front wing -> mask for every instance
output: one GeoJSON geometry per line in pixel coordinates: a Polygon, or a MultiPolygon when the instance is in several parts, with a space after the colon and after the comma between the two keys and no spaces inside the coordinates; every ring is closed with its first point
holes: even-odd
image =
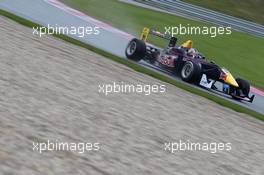
{"type": "Polygon", "coordinates": [[[205,88],[207,89],[211,89],[228,95],[232,96],[234,99],[239,100],[243,100],[252,103],[254,99],[255,95],[250,96],[238,96],[230,91],[230,85],[224,83],[219,81],[213,80],[208,79],[206,75],[207,74],[203,74],[199,83],[200,86],[205,88]]]}

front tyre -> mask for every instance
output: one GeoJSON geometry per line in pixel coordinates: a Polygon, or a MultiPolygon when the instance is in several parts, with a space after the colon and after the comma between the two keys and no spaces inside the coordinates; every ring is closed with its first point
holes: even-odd
{"type": "Polygon", "coordinates": [[[140,40],[135,38],[136,39],[132,39],[127,46],[125,52],[127,58],[135,61],[139,61],[145,56],[146,52],[146,45],[144,41],[140,40]]]}
{"type": "Polygon", "coordinates": [[[181,74],[180,75],[182,80],[186,82],[193,83],[195,83],[199,81],[201,73],[201,69],[200,67],[197,63],[190,61],[186,61],[181,70],[181,74]]]}
{"type": "Polygon", "coordinates": [[[234,88],[233,92],[234,94],[232,97],[236,99],[237,99],[237,96],[242,97],[249,97],[250,87],[250,85],[248,81],[240,78],[236,78],[236,82],[237,82],[239,86],[238,88],[234,88]]]}

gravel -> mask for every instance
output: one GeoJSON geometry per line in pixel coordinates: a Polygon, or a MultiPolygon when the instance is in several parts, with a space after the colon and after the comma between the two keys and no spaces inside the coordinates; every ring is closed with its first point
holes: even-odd
{"type": "Polygon", "coordinates": [[[0,16],[0,143],[0,174],[42,175],[51,174],[66,175],[76,174],[91,175],[129,174],[142,175],[146,174],[165,175],[175,174],[180,175],[250,175],[264,175],[264,123],[244,114],[238,113],[206,99],[192,94],[121,65],[85,49],[73,45],[49,36],[39,37],[32,34],[32,30],[0,16]],[[112,93],[108,95],[99,92],[99,85],[112,84],[113,82],[130,84],[153,85],[166,85],[166,93],[153,93],[149,96],[139,93],[112,93]],[[178,141],[198,143],[230,143],[232,149],[214,153],[202,150],[192,151],[188,150],[171,152],[165,149],[165,143],[178,141]],[[99,143],[99,150],[85,150],[83,154],[73,150],[48,150],[41,153],[34,148],[33,144],[40,143],[46,143],[49,141],[55,143],[99,143]]]}

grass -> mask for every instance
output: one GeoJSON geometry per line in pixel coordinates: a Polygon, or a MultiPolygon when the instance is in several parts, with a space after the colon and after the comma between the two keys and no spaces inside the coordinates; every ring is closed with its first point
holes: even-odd
{"type": "MultiPolygon", "coordinates": [[[[79,46],[88,49],[101,55],[112,60],[125,65],[137,71],[148,75],[158,79],[165,82],[169,83],[175,86],[183,89],[189,92],[199,95],[215,102],[219,104],[232,109],[238,112],[244,113],[252,116],[260,120],[264,121],[264,115],[261,114],[249,109],[240,106],[224,99],[208,94],[208,93],[185,84],[176,81],[172,79],[155,72],[143,67],[136,64],[132,62],[115,56],[100,49],[96,48],[92,46],[75,39],[68,37],[69,36],[55,34],[54,37],[56,37],[65,41],[79,46]]],[[[23,25],[31,28],[36,27],[41,27],[40,25],[32,22],[0,9],[0,15],[4,16],[17,22],[23,25]]]]}
{"type": "MultiPolygon", "coordinates": [[[[235,76],[250,80],[251,84],[264,90],[264,77],[263,79],[264,71],[264,61],[263,57],[264,53],[263,44],[264,46],[264,38],[259,38],[242,33],[233,31],[231,35],[226,35],[213,38],[202,35],[183,35],[179,36],[179,42],[183,42],[186,40],[191,38],[194,42],[194,46],[208,58],[230,70],[235,76]]],[[[128,4],[119,2],[115,0],[60,0],[64,3],[87,14],[112,25],[134,35],[138,36],[144,26],[150,27],[164,31],[164,26],[176,26],[180,24],[194,26],[208,26],[208,24],[190,20],[172,15],[142,8],[128,4]],[[107,15],[103,12],[107,12],[107,15]]],[[[165,46],[165,42],[155,39],[150,39],[150,42],[160,46],[165,46]]]]}
{"type": "Polygon", "coordinates": [[[241,18],[247,20],[262,24],[264,24],[264,13],[263,9],[264,5],[264,1],[262,0],[182,0],[189,3],[190,3],[210,9],[224,13],[230,15],[241,18]]]}

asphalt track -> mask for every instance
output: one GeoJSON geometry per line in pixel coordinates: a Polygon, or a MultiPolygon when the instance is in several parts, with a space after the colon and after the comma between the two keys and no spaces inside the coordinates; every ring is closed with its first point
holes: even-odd
{"type": "MultiPolygon", "coordinates": [[[[101,22],[82,13],[71,8],[70,8],[56,0],[4,0],[0,2],[0,9],[5,10],[22,17],[35,22],[44,26],[48,26],[48,24],[52,26],[65,26],[69,27],[74,26],[89,26],[93,27],[97,26],[100,27],[100,35],[91,35],[87,37],[80,38],[80,37],[73,35],[69,35],[72,37],[79,40],[104,50],[113,54],[125,58],[124,51],[126,46],[128,42],[133,36],[115,28],[105,23],[101,22]],[[113,41],[115,42],[113,45],[113,41]]],[[[224,98],[240,105],[258,112],[264,114],[264,97],[262,91],[257,91],[254,87],[255,101],[251,104],[252,103],[234,101],[230,98],[225,96],[214,94],[220,97],[224,98]]],[[[174,79],[178,80],[179,79],[156,67],[150,65],[144,62],[139,63],[143,66],[159,72],[174,79]]],[[[215,94],[210,92],[208,93],[215,94]]],[[[197,88],[199,87],[193,86],[197,88]]]]}
{"type": "Polygon", "coordinates": [[[218,25],[225,26],[231,26],[232,28],[233,29],[257,36],[259,36],[264,37],[264,26],[259,24],[241,19],[227,15],[211,10],[207,9],[187,3],[181,1],[173,0],[152,0],[148,1],[138,0],[133,0],[135,1],[130,1],[130,3],[137,2],[154,7],[158,8],[163,10],[186,18],[203,21],[218,25]]]}

